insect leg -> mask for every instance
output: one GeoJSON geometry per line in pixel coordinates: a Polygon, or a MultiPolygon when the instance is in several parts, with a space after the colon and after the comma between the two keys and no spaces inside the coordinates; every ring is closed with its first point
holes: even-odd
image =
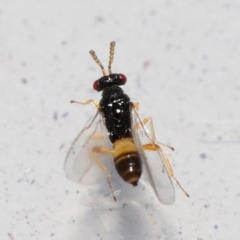
{"type": "Polygon", "coordinates": [[[140,103],[136,102],[134,104],[133,102],[133,106],[138,112],[139,108],[139,104],[140,103]]]}
{"type": "Polygon", "coordinates": [[[106,177],[111,191],[114,201],[117,201],[116,196],[115,196],[111,182],[111,177],[108,171],[101,161],[98,157],[97,154],[108,154],[113,155],[113,151],[105,148],[96,146],[97,147],[93,147],[91,154],[92,158],[98,165],[105,175],[106,177]]]}
{"type": "Polygon", "coordinates": [[[145,132],[148,132],[146,128],[144,126],[148,124],[149,122],[150,128],[150,136],[153,141],[159,144],[167,147],[171,149],[172,150],[174,150],[174,148],[166,144],[158,142],[156,138],[154,128],[153,121],[151,117],[147,117],[143,119],[141,119],[137,112],[139,107],[139,103],[137,102],[132,105],[134,106],[132,106],[137,116],[139,123],[134,126],[134,130],[135,129],[141,128],[144,129],[145,132]]]}
{"type": "Polygon", "coordinates": [[[134,103],[133,106],[135,112],[138,118],[139,121],[140,122],[133,127],[135,129],[141,128],[144,129],[145,132],[148,132],[146,128],[144,126],[148,124],[149,122],[150,128],[150,136],[153,141],[159,144],[167,147],[171,149],[172,150],[174,150],[174,148],[169,145],[162,143],[158,141],[157,140],[155,134],[155,132],[152,118],[151,117],[147,117],[143,119],[141,119],[137,112],[139,104],[138,103],[134,103]]]}
{"type": "Polygon", "coordinates": [[[98,109],[99,109],[99,103],[95,101],[90,99],[91,100],[89,100],[85,102],[80,102],[73,100],[70,101],[70,103],[75,103],[83,105],[92,104],[98,109]]]}
{"type": "Polygon", "coordinates": [[[153,141],[159,143],[159,144],[167,147],[171,149],[172,150],[174,150],[174,148],[169,145],[162,143],[158,142],[156,138],[154,127],[152,117],[147,117],[142,120],[142,121],[145,126],[148,122],[150,126],[150,134],[153,141]]]}
{"type": "Polygon", "coordinates": [[[99,140],[100,141],[101,140],[106,139],[107,136],[102,134],[95,134],[91,137],[95,140],[99,140]]]}
{"type": "Polygon", "coordinates": [[[156,144],[147,144],[143,145],[143,147],[144,150],[154,151],[158,151],[161,155],[164,162],[165,167],[166,167],[168,172],[170,176],[171,177],[172,177],[180,188],[184,192],[187,197],[191,197],[189,195],[181,185],[178,181],[174,175],[174,173],[172,167],[168,158],[166,154],[162,151],[161,147],[156,144]]]}

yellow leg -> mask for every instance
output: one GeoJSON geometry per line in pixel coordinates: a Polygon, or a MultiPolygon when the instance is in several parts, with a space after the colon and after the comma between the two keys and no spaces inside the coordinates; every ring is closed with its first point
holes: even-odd
{"type": "Polygon", "coordinates": [[[93,100],[89,100],[85,102],[80,102],[73,100],[71,100],[70,103],[75,103],[83,105],[92,104],[97,108],[99,109],[100,105],[99,107],[99,103],[93,100]]]}
{"type": "Polygon", "coordinates": [[[92,136],[92,139],[97,140],[103,140],[108,137],[107,136],[107,135],[100,134],[96,134],[92,136]]]}
{"type": "Polygon", "coordinates": [[[108,171],[104,165],[98,157],[97,154],[108,154],[113,155],[113,151],[102,147],[96,147],[98,146],[94,147],[93,147],[91,155],[93,160],[96,162],[105,175],[106,177],[111,191],[114,201],[117,201],[116,196],[115,196],[111,182],[111,177],[108,171]]]}
{"type": "Polygon", "coordinates": [[[142,120],[144,125],[146,125],[148,122],[150,126],[150,131],[151,137],[155,143],[156,142],[159,143],[159,144],[167,147],[174,151],[174,148],[169,145],[162,143],[158,142],[156,138],[154,127],[152,118],[151,117],[147,117],[142,120]]]}
{"type": "Polygon", "coordinates": [[[133,102],[133,106],[138,112],[139,108],[139,104],[140,103],[136,102],[134,104],[133,102]]]}
{"type": "Polygon", "coordinates": [[[171,177],[175,180],[176,184],[180,187],[187,197],[191,197],[190,196],[181,185],[178,181],[174,175],[174,173],[171,165],[169,160],[167,156],[162,150],[160,146],[156,144],[147,144],[143,145],[143,147],[144,150],[154,151],[158,151],[161,155],[164,162],[164,166],[165,165],[170,176],[171,177]]]}
{"type": "MultiPolygon", "coordinates": [[[[169,145],[162,143],[158,141],[157,141],[154,129],[153,121],[151,117],[147,117],[145,118],[140,122],[134,126],[134,129],[143,128],[143,125],[146,125],[148,122],[150,126],[150,136],[154,142],[158,143],[159,144],[167,147],[174,151],[174,148],[169,145]]],[[[137,109],[139,105],[138,103],[135,103],[133,107],[137,109]]]]}
{"type": "Polygon", "coordinates": [[[179,187],[180,187],[187,197],[189,197],[189,195],[180,184],[177,180],[174,175],[174,173],[169,160],[168,158],[161,148],[158,144],[165,146],[171,149],[172,150],[174,150],[174,148],[168,145],[161,143],[160,143],[157,141],[154,129],[153,121],[151,117],[147,117],[142,120],[141,119],[138,115],[137,111],[138,107],[138,103],[136,104],[134,104],[133,107],[135,111],[138,118],[139,122],[136,126],[134,126],[135,129],[142,128],[148,123],[149,123],[150,127],[150,136],[153,142],[153,143],[143,145],[143,149],[145,150],[152,151],[158,151],[160,155],[161,155],[164,162],[164,164],[168,172],[169,176],[173,178],[179,187]]]}

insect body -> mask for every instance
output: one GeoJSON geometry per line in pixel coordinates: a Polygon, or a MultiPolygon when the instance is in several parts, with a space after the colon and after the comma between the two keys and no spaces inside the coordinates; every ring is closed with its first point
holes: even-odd
{"type": "MultiPolygon", "coordinates": [[[[105,87],[102,94],[102,98],[99,104],[99,110],[103,116],[105,125],[109,134],[109,138],[113,146],[113,156],[116,169],[118,173],[122,178],[124,180],[136,186],[142,172],[141,165],[140,157],[132,137],[132,128],[131,109],[133,105],[129,98],[123,91],[120,87],[116,86],[116,81],[114,81],[114,85],[109,85],[105,87]]],[[[126,79],[124,75],[120,74],[114,76],[113,79],[118,79],[119,83],[125,83],[126,79]]],[[[105,77],[104,77],[97,81],[101,81],[105,82],[105,77]]],[[[107,80],[109,82],[112,77],[111,75],[107,80]]]]}
{"type": "Polygon", "coordinates": [[[150,117],[141,119],[137,112],[138,104],[134,104],[130,99],[128,95],[124,93],[120,86],[125,84],[127,79],[123,74],[112,74],[111,69],[114,53],[115,42],[111,42],[110,47],[110,53],[108,69],[109,74],[107,75],[101,63],[98,59],[94,51],[91,50],[90,53],[95,61],[101,68],[104,76],[94,82],[93,87],[96,91],[102,92],[102,97],[99,103],[92,100],[79,104],[94,104],[98,110],[96,114],[86,125],[74,141],[67,155],[65,163],[65,171],[67,176],[74,181],[81,181],[91,167],[93,162],[96,163],[105,175],[108,181],[114,200],[116,200],[111,181],[111,177],[108,170],[101,160],[99,156],[110,156],[113,158],[115,167],[120,177],[125,181],[136,187],[143,171],[143,169],[158,198],[162,203],[169,204],[173,202],[175,198],[175,194],[171,179],[171,176],[188,197],[189,196],[174,177],[172,169],[167,157],[156,140],[152,120],[150,117]],[[148,123],[150,126],[150,133],[146,127],[148,123]],[[86,152],[90,155],[86,158],[86,152]],[[96,140],[100,136],[100,140],[96,140]]]}

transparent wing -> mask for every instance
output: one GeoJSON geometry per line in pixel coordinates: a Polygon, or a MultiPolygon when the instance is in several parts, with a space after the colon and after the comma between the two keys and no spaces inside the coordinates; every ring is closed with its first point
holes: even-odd
{"type": "Polygon", "coordinates": [[[153,188],[160,202],[167,204],[172,204],[175,199],[175,192],[170,175],[168,169],[164,160],[164,156],[166,156],[162,151],[160,147],[159,150],[143,150],[143,146],[158,146],[156,142],[154,142],[153,138],[135,109],[133,109],[132,112],[133,123],[133,127],[132,131],[134,140],[137,146],[142,159],[143,165],[143,173],[153,188]]]}
{"type": "MultiPolygon", "coordinates": [[[[107,132],[105,127],[103,123],[101,114],[98,111],[95,116],[89,119],[82,130],[75,139],[72,144],[67,154],[66,159],[64,165],[64,170],[67,177],[71,180],[77,182],[82,182],[88,184],[92,184],[96,183],[105,178],[106,179],[99,167],[94,161],[91,157],[91,152],[93,147],[98,146],[106,148],[109,148],[110,144],[107,136],[107,132]]],[[[110,156],[107,155],[103,157],[105,161],[109,161],[110,156]]]]}

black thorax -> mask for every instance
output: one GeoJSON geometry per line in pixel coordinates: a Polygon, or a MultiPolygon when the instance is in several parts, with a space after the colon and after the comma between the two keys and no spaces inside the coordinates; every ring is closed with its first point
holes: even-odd
{"type": "Polygon", "coordinates": [[[117,140],[122,139],[128,137],[132,137],[131,128],[131,111],[132,103],[129,97],[123,91],[120,87],[114,85],[105,88],[102,93],[102,98],[100,102],[100,112],[102,113],[106,127],[109,133],[109,140],[113,143],[117,140]]]}

